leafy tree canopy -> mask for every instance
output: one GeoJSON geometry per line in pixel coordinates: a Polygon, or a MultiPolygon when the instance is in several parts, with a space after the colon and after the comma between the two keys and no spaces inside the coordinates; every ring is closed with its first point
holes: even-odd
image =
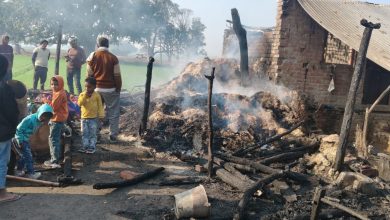
{"type": "Polygon", "coordinates": [[[55,43],[58,30],[61,24],[65,44],[67,37],[76,36],[81,44],[89,51],[94,49],[97,36],[102,35],[108,36],[113,44],[120,39],[128,39],[130,43],[141,45],[147,49],[148,55],[153,56],[157,53],[165,53],[170,57],[174,55],[179,55],[189,50],[197,52],[193,54],[198,54],[203,51],[204,41],[204,26],[198,18],[191,19],[191,11],[187,9],[180,9],[178,5],[169,0],[65,0],[5,0],[0,0],[0,31],[10,34],[12,41],[38,44],[43,38],[55,43]]]}

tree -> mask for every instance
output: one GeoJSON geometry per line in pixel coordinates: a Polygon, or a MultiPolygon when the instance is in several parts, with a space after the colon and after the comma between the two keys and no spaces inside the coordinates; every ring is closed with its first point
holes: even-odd
{"type": "MultiPolygon", "coordinates": [[[[204,30],[199,20],[197,24],[189,22],[190,20],[191,11],[187,9],[180,9],[178,5],[169,0],[69,0],[65,1],[61,0],[12,0],[0,1],[0,26],[1,30],[8,33],[14,41],[19,42],[31,43],[35,44],[45,38],[50,42],[55,42],[56,37],[59,25],[62,25],[64,44],[69,36],[75,36],[79,38],[79,43],[88,51],[94,50],[96,43],[96,38],[100,35],[105,35],[110,38],[111,44],[117,42],[121,39],[128,39],[131,44],[140,44],[146,48],[149,56],[153,56],[157,53],[165,53],[169,56],[178,55],[184,52],[188,46],[188,42],[193,42],[200,46],[203,44],[194,41],[194,36],[204,39],[203,34],[195,32],[204,30]]],[[[200,49],[196,47],[196,52],[200,49]]]]}

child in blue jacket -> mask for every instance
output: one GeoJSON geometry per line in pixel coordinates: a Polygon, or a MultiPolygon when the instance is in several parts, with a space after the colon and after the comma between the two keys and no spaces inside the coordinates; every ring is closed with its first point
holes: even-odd
{"type": "Polygon", "coordinates": [[[33,161],[29,140],[30,136],[43,124],[47,124],[53,115],[53,110],[51,106],[47,104],[44,104],[38,108],[37,112],[26,117],[21,121],[17,127],[15,138],[22,150],[22,157],[18,161],[16,174],[20,176],[24,175],[23,169],[26,168],[25,175],[29,178],[37,179],[42,175],[38,172],[34,172],[33,161]]]}

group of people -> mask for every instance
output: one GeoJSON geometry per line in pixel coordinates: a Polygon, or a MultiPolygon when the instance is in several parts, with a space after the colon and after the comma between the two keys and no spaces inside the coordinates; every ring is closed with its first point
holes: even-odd
{"type": "MultiPolygon", "coordinates": [[[[12,142],[16,143],[21,150],[22,157],[18,159],[15,174],[21,176],[37,179],[42,175],[34,170],[34,164],[29,141],[30,136],[43,124],[48,124],[50,128],[49,140],[50,152],[50,159],[44,162],[45,167],[60,168],[61,147],[61,136],[63,128],[68,118],[68,101],[67,94],[64,88],[64,79],[58,75],[50,78],[50,85],[52,92],[52,99],[49,103],[41,105],[36,113],[29,115],[18,122],[19,113],[13,88],[7,83],[12,77],[12,70],[9,78],[10,69],[8,65],[12,65],[13,55],[11,59],[2,54],[0,49],[0,106],[7,106],[7,108],[0,108],[0,202],[18,200],[20,196],[8,193],[5,188],[5,183],[12,142]]],[[[78,152],[91,154],[95,153],[100,122],[104,117],[108,118],[110,134],[109,138],[111,142],[116,142],[119,131],[119,118],[120,110],[119,101],[122,82],[118,58],[108,50],[110,41],[105,37],[98,37],[97,42],[97,49],[86,58],[81,48],[77,46],[77,40],[73,37],[69,42],[71,46],[66,57],[68,63],[67,74],[69,92],[73,94],[73,77],[76,82],[76,87],[79,93],[78,101],[81,111],[82,145],[78,152]],[[80,82],[81,66],[87,62],[87,74],[85,80],[85,91],[82,91],[80,82]],[[106,107],[104,112],[103,105],[106,107]]],[[[39,48],[34,50],[32,58],[35,70],[34,79],[34,89],[36,89],[38,79],[42,81],[40,85],[42,90],[47,74],[47,63],[51,53],[46,49],[48,42],[42,41],[39,48]]]]}
{"type": "MultiPolygon", "coordinates": [[[[78,45],[76,38],[71,37],[68,42],[70,46],[65,57],[67,64],[67,82],[70,94],[75,94],[74,90],[73,81],[75,84],[79,95],[82,91],[81,84],[80,82],[81,70],[82,65],[86,62],[86,58],[84,50],[78,45]]],[[[32,60],[34,69],[33,88],[35,91],[40,81],[40,89],[44,91],[44,86],[46,81],[48,69],[48,62],[50,58],[50,52],[47,48],[48,44],[48,40],[42,40],[37,48],[33,49],[32,60]]]]}

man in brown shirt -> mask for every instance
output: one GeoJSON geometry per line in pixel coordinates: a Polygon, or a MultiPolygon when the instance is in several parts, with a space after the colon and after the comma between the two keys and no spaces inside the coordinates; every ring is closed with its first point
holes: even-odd
{"type": "Polygon", "coordinates": [[[77,38],[72,37],[74,38],[70,38],[68,42],[71,47],[68,51],[66,56],[65,56],[67,63],[67,82],[70,94],[74,94],[73,79],[75,80],[75,84],[79,95],[82,91],[80,80],[81,70],[82,65],[86,62],[86,58],[84,50],[80,47],[78,46],[77,39],[77,38]]]}
{"type": "Polygon", "coordinates": [[[109,121],[110,129],[110,140],[114,142],[117,140],[117,136],[119,132],[119,125],[120,107],[119,103],[121,87],[122,87],[122,82],[118,58],[114,54],[110,53],[108,49],[109,45],[109,40],[104,37],[99,37],[97,41],[97,46],[98,48],[95,52],[91,53],[87,59],[87,72],[88,76],[94,77],[97,83],[95,91],[99,92],[102,98],[105,105],[106,117],[109,121]]]}

